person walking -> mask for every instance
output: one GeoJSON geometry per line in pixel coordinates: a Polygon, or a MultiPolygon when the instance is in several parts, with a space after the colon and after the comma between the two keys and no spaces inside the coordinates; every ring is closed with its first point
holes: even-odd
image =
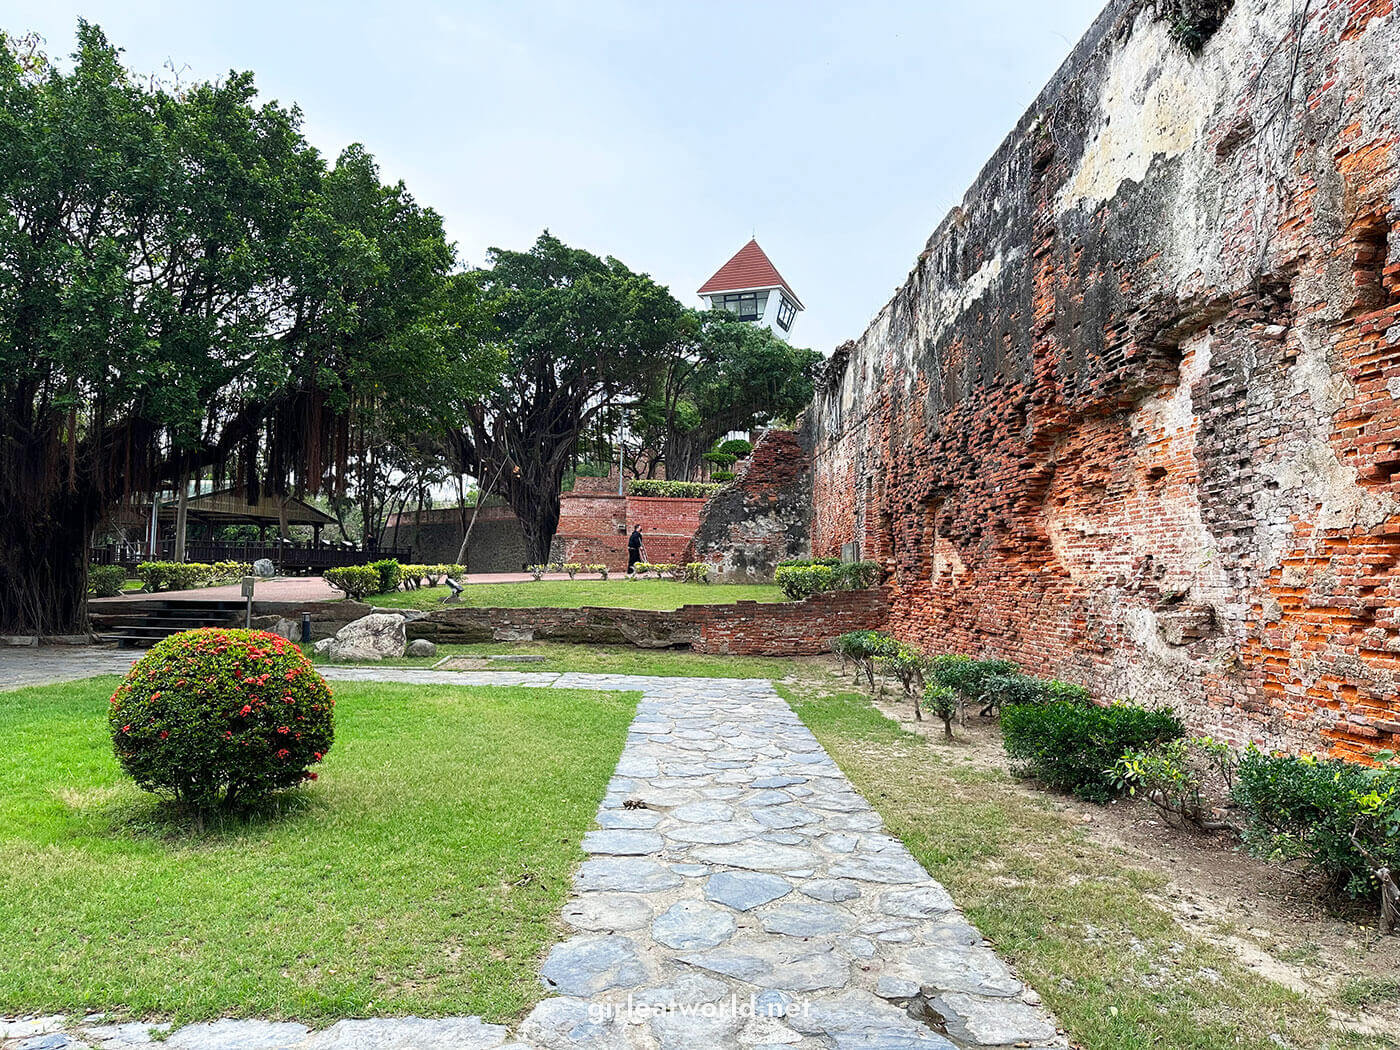
{"type": "Polygon", "coordinates": [[[645,561],[642,530],[640,525],[637,525],[629,537],[628,542],[628,551],[627,574],[632,575],[637,564],[645,561]]]}

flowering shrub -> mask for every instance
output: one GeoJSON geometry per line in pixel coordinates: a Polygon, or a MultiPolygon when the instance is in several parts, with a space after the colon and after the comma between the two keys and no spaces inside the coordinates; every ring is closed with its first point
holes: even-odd
{"type": "Polygon", "coordinates": [[[160,641],[138,661],[110,699],[109,720],[117,760],[143,789],[169,796],[201,815],[251,801],[317,776],[308,768],[321,760],[332,744],[334,702],[328,685],[296,646],[268,632],[209,628],[183,632],[160,641]]]}
{"type": "Polygon", "coordinates": [[[582,571],[584,567],[581,563],[566,563],[562,565],[563,572],[566,572],[571,580],[575,578],[578,572],[582,571]]]}
{"type": "Polygon", "coordinates": [[[534,580],[538,582],[547,571],[549,571],[549,566],[545,564],[532,564],[527,567],[527,570],[531,575],[534,580]]]}
{"type": "Polygon", "coordinates": [[[710,579],[710,566],[705,563],[687,563],[683,570],[685,582],[696,583],[708,583],[710,579]]]}
{"type": "Polygon", "coordinates": [[[361,600],[378,592],[381,582],[381,576],[378,569],[371,565],[347,566],[327,569],[322,576],[326,583],[340,590],[351,600],[361,600]]]}
{"type": "Polygon", "coordinates": [[[594,563],[586,566],[587,571],[597,574],[604,580],[608,579],[609,569],[607,565],[602,563],[594,563]]]}

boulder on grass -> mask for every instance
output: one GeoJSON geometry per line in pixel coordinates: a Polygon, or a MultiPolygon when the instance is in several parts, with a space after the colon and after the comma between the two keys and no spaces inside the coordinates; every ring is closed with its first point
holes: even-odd
{"type": "MultiPolygon", "coordinates": [[[[377,661],[387,658],[401,658],[405,655],[407,644],[404,615],[388,613],[372,613],[347,624],[339,630],[333,638],[325,640],[329,643],[324,651],[332,661],[377,661]]],[[[315,648],[321,653],[321,642],[315,648]]]]}
{"type": "Polygon", "coordinates": [[[407,655],[414,657],[431,657],[437,655],[437,647],[432,641],[422,638],[418,638],[409,643],[407,651],[407,655]]]}
{"type": "Polygon", "coordinates": [[[253,564],[253,572],[257,577],[266,578],[273,578],[276,574],[276,567],[270,559],[263,558],[256,560],[253,564]]]}

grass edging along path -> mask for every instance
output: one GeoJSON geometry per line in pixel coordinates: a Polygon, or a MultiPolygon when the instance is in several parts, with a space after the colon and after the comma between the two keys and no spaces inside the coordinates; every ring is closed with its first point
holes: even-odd
{"type": "Polygon", "coordinates": [[[584,831],[593,818],[624,744],[637,693],[338,682],[336,740],[314,784],[284,795],[279,813],[194,837],[169,824],[153,801],[121,775],[112,753],[104,714],[116,677],[0,692],[0,936],[0,1015],[105,1010],[116,1017],[194,1020],[225,1016],[292,1018],[310,1024],[361,1016],[479,1014],[492,1021],[512,1021],[541,996],[537,973],[540,955],[553,941],[584,831]]]}
{"type": "Polygon", "coordinates": [[[867,696],[804,675],[779,689],[842,770],[880,813],[889,831],[900,838],[1054,1011],[1077,1044],[1089,1050],[1216,1050],[1226,1047],[1254,1050],[1380,1050],[1396,1043],[1337,1029],[1328,1018],[1328,1003],[1307,998],[1246,970],[1223,949],[1188,932],[1152,898],[1166,878],[1124,864],[1112,851],[1091,841],[1065,814],[1003,773],[952,760],[956,752],[905,730],[875,709],[867,696]]]}
{"type": "MultiPolygon", "coordinates": [[[[772,584],[703,584],[664,580],[614,578],[607,580],[546,580],[515,583],[469,583],[463,588],[460,605],[476,607],[516,608],[580,608],[586,606],[604,608],[626,608],[642,610],[675,610],[686,604],[731,604],[744,600],[779,602],[786,600],[780,588],[772,584]]],[[[443,586],[371,596],[367,601],[381,608],[405,608],[429,610],[440,607],[451,590],[443,586]]]]}

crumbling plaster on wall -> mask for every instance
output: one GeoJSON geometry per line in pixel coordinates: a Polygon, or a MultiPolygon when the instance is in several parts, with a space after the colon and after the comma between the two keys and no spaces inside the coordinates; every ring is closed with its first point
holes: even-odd
{"type": "Polygon", "coordinates": [[[1239,0],[1200,57],[1181,49],[1142,0],[1114,0],[928,243],[907,281],[855,342],[840,348],[821,380],[807,423],[814,450],[812,544],[822,554],[853,540],[892,569],[893,623],[933,647],[1011,655],[1037,670],[1081,677],[1103,693],[1173,703],[1200,728],[1230,738],[1358,755],[1400,737],[1400,579],[1392,596],[1388,573],[1400,560],[1400,220],[1395,155],[1400,104],[1400,25],[1390,0],[1239,0]]]}

